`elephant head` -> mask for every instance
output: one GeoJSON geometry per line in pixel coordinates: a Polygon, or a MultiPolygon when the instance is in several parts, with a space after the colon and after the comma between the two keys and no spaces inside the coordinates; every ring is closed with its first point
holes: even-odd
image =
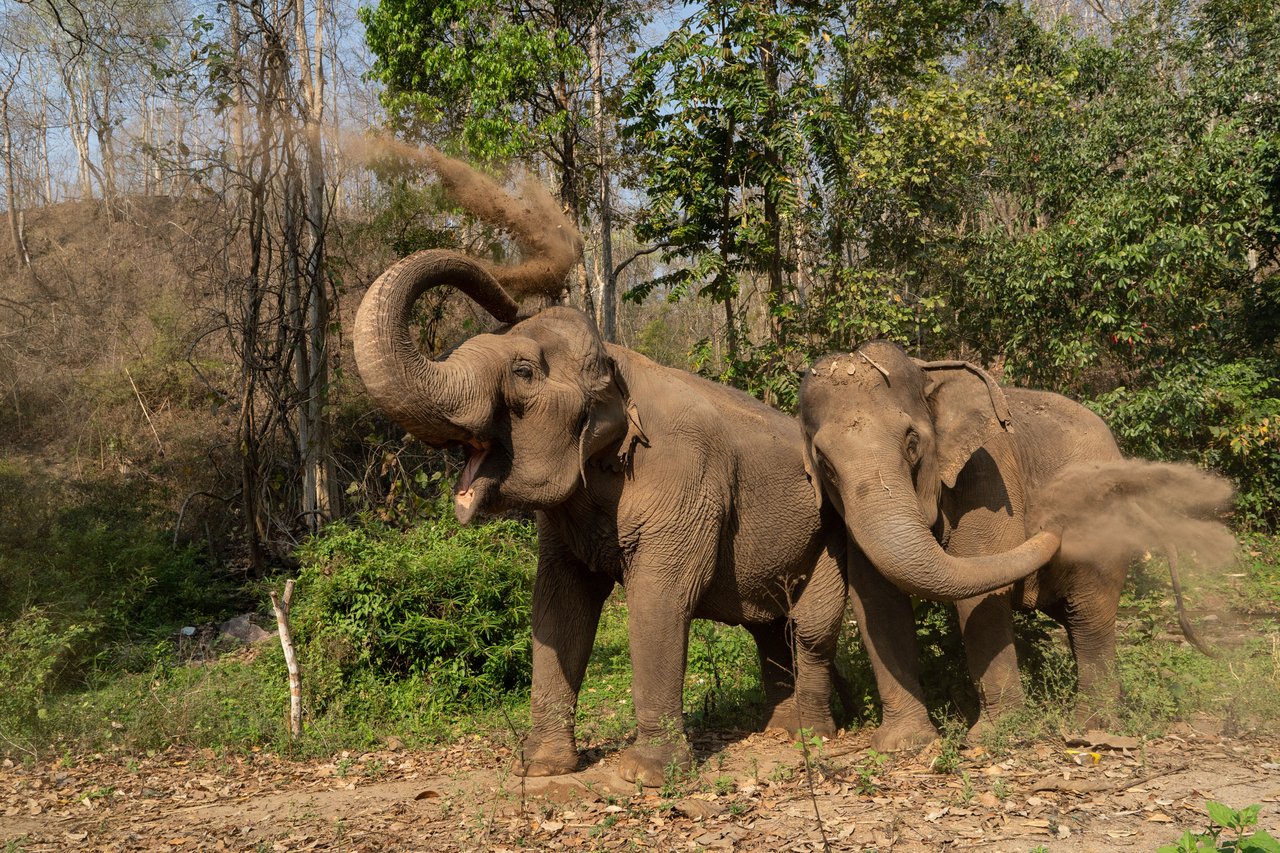
{"type": "Polygon", "coordinates": [[[517,317],[518,307],[485,264],[452,251],[426,250],[407,257],[387,270],[370,288],[360,305],[353,334],[357,367],[373,400],[415,437],[436,447],[460,447],[466,452],[466,464],[454,490],[455,513],[464,524],[478,514],[516,507],[544,509],[564,503],[585,479],[587,462],[632,433],[632,441],[620,451],[624,457],[643,435],[635,408],[629,401],[624,380],[589,317],[568,307],[551,307],[525,319],[517,317]],[[413,303],[427,289],[443,284],[456,286],[506,325],[495,333],[473,336],[438,361],[426,357],[415,344],[409,326],[413,303]]]}
{"type": "Polygon", "coordinates": [[[961,362],[917,362],[888,342],[872,342],[849,354],[827,356],[806,373],[800,392],[800,413],[805,439],[805,463],[820,507],[825,497],[841,513],[855,542],[883,575],[907,593],[949,602],[987,593],[1023,578],[1049,561],[1061,543],[1056,532],[1040,532],[1013,550],[992,556],[961,558],[948,554],[934,534],[943,486],[952,487],[971,456],[994,437],[1011,428],[1005,397],[993,379],[980,369],[961,362]]]}

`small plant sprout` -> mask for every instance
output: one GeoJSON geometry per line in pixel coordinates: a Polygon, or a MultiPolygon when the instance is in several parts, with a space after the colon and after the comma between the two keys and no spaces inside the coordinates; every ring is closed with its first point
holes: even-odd
{"type": "Polygon", "coordinates": [[[1280,853],[1280,841],[1265,831],[1259,830],[1249,832],[1257,825],[1261,807],[1259,803],[1236,810],[1216,801],[1207,801],[1206,807],[1210,820],[1210,825],[1204,833],[1193,833],[1188,830],[1174,843],[1158,847],[1158,853],[1201,853],[1205,851],[1223,851],[1227,853],[1280,853]],[[1223,838],[1227,832],[1235,837],[1223,838]]]}
{"type": "Polygon", "coordinates": [[[961,771],[961,785],[960,798],[962,803],[967,805],[973,802],[975,795],[975,791],[970,774],[966,771],[961,771]]]}
{"type": "Polygon", "coordinates": [[[858,792],[866,796],[871,796],[879,792],[880,786],[878,776],[887,761],[887,756],[869,748],[867,760],[854,766],[855,778],[854,784],[858,792]]]}

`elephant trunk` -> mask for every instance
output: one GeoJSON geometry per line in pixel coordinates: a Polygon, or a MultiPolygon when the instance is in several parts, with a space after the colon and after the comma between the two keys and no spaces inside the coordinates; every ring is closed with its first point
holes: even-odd
{"type": "Polygon", "coordinates": [[[881,573],[903,591],[928,599],[951,602],[989,593],[1014,583],[1040,568],[1052,558],[1060,544],[1059,535],[1047,531],[1039,533],[1014,549],[1000,554],[978,557],[956,557],[946,552],[925,524],[910,480],[903,476],[882,474],[863,481],[862,496],[855,498],[853,489],[842,495],[849,532],[866,555],[881,573]]]}
{"type": "Polygon", "coordinates": [[[427,289],[444,284],[456,286],[503,323],[514,322],[519,308],[490,272],[477,262],[455,252],[424,249],[395,263],[374,282],[360,304],[354,330],[354,349],[358,370],[373,400],[409,432],[427,443],[441,446],[451,441],[474,443],[489,423],[491,403],[476,372],[445,359],[436,363],[422,353],[411,336],[409,326],[414,303],[427,289]]]}

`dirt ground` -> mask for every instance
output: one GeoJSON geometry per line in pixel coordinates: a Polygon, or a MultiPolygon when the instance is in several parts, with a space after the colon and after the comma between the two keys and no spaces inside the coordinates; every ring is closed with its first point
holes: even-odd
{"type": "Polygon", "coordinates": [[[103,850],[424,851],[600,850],[907,851],[974,849],[988,851],[1152,851],[1189,830],[1204,830],[1206,799],[1237,807],[1261,803],[1260,828],[1280,836],[1280,734],[1269,732],[1223,738],[1208,720],[1196,725],[1178,724],[1164,737],[1144,741],[1094,734],[1089,745],[1046,740],[997,758],[977,748],[961,752],[952,773],[934,772],[939,746],[878,761],[866,754],[867,731],[853,732],[825,744],[808,773],[800,748],[773,734],[694,733],[703,772],[670,789],[639,792],[614,774],[618,755],[588,751],[589,767],[574,776],[523,781],[509,773],[511,750],[484,738],[430,751],[391,750],[299,762],[264,753],[241,757],[173,750],[150,757],[100,755],[73,762],[4,763],[0,770],[0,841],[7,851],[103,850]]]}

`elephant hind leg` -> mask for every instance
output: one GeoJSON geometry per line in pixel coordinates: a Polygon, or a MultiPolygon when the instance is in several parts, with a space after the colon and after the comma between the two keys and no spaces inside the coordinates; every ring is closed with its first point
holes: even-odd
{"type": "Polygon", "coordinates": [[[764,625],[746,626],[756,642],[761,670],[761,681],[766,703],[766,717],[765,730],[778,730],[795,731],[799,726],[794,698],[795,686],[795,666],[787,620],[781,618],[764,625]]]}
{"type": "MultiPolygon", "coordinates": [[[[761,659],[762,679],[769,714],[764,729],[785,731],[794,738],[802,728],[826,737],[834,736],[837,728],[831,709],[832,678],[834,671],[834,644],[822,644],[817,647],[805,642],[802,634],[783,623],[775,629],[772,622],[769,630],[753,629],[761,659]]],[[[849,699],[843,701],[852,706],[852,694],[846,681],[842,680],[849,699]]]]}

